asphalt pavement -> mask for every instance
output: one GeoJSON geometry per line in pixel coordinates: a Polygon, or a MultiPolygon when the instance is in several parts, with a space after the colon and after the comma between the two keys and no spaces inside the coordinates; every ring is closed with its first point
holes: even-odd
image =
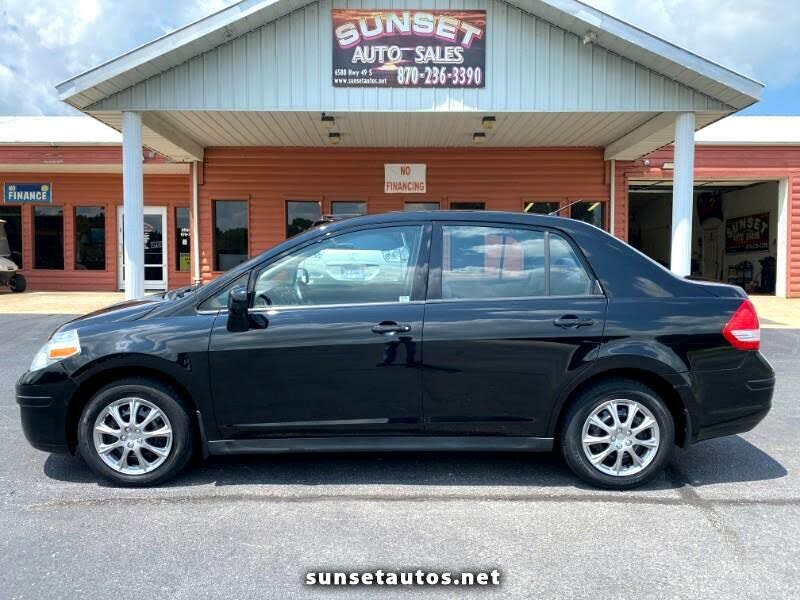
{"type": "Polygon", "coordinates": [[[118,489],[98,481],[79,458],[42,453],[29,447],[22,434],[12,386],[48,334],[68,316],[0,314],[0,598],[193,598],[394,597],[411,593],[463,597],[486,595],[515,598],[604,598],[796,598],[800,580],[800,457],[797,440],[800,429],[800,330],[772,329],[763,331],[763,351],[779,373],[773,411],[754,432],[707,442],[679,451],[665,474],[647,487],[624,493],[594,490],[580,483],[554,454],[400,454],[310,455],[213,459],[192,467],[173,484],[156,489],[118,489]],[[473,571],[499,569],[502,583],[499,588],[309,588],[303,583],[306,572],[378,570],[473,571]]]}

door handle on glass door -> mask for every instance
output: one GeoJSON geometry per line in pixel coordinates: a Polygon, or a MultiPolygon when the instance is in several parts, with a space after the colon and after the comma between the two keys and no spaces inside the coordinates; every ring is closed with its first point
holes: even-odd
{"type": "Polygon", "coordinates": [[[393,321],[382,321],[382,322],[372,327],[372,332],[379,334],[383,334],[406,333],[411,331],[411,326],[406,324],[399,324],[393,321]]]}
{"type": "Polygon", "coordinates": [[[578,328],[586,326],[590,326],[594,324],[594,320],[590,318],[582,318],[575,315],[565,315],[559,318],[558,318],[553,321],[554,325],[564,328],[578,328]]]}

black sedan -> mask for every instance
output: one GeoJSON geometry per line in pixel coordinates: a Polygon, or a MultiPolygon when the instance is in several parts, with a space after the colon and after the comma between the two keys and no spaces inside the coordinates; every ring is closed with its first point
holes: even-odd
{"type": "Polygon", "coordinates": [[[759,352],[760,329],[755,309],[739,287],[680,279],[632,248],[593,226],[565,218],[486,212],[410,212],[360,217],[318,226],[263,253],[204,286],[119,304],[66,323],[53,334],[16,385],[23,426],[29,442],[41,450],[78,452],[97,474],[123,485],[153,485],[174,477],[195,453],[212,454],[397,450],[451,451],[456,450],[547,451],[558,448],[576,475],[597,486],[622,489],[639,485],[655,476],[668,462],[674,446],[749,430],[765,417],[771,406],[775,372],[759,352]]]}

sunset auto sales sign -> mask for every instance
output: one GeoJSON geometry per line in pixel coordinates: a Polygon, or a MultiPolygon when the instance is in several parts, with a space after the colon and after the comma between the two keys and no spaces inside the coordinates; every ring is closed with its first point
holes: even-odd
{"type": "Polygon", "coordinates": [[[333,9],[333,68],[332,79],[334,87],[401,88],[481,88],[485,86],[486,11],[471,10],[333,9]]]}

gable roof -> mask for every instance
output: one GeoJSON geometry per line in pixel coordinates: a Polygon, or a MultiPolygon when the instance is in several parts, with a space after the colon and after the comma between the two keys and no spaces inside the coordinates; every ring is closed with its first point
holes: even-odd
{"type": "MultiPolygon", "coordinates": [[[[61,83],[57,87],[61,99],[79,109],[84,109],[104,99],[212,49],[314,2],[316,0],[245,0],[179,29],[61,83]]],[[[627,58],[738,110],[758,101],[764,85],[701,57],[576,0],[505,0],[510,4],[581,37],[590,32],[595,36],[597,44],[620,56],[627,58]]]]}

